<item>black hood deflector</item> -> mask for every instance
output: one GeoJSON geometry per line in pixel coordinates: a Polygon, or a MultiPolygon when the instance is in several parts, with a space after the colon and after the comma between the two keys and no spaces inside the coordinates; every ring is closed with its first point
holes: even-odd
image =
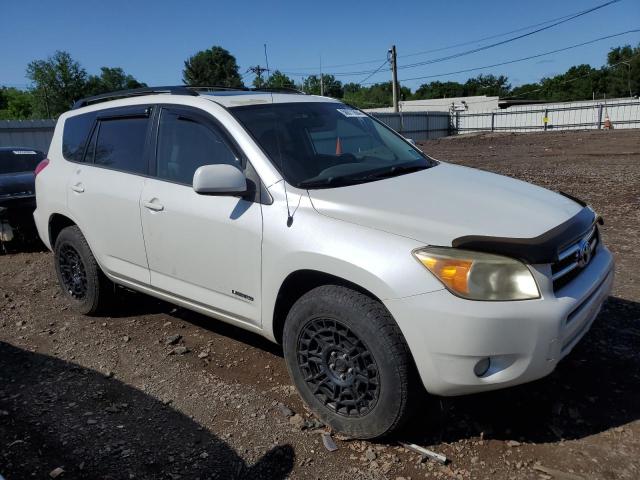
{"type": "Polygon", "coordinates": [[[452,241],[452,247],[502,255],[520,259],[530,264],[551,263],[557,260],[559,252],[582,235],[586,234],[597,221],[602,222],[591,208],[585,207],[565,222],[534,238],[510,238],[472,235],[459,237],[452,241]]]}

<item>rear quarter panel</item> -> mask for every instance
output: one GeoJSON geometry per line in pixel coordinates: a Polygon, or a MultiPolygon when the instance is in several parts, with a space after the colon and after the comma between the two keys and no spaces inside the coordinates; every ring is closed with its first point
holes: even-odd
{"type": "Polygon", "coordinates": [[[49,165],[39,173],[35,180],[36,200],[36,209],[34,213],[34,219],[40,237],[44,244],[51,250],[55,246],[50,243],[48,227],[51,215],[58,213],[73,219],[67,207],[67,183],[74,166],[71,162],[66,161],[62,154],[62,135],[64,123],[69,114],[63,114],[57,122],[47,156],[50,161],[49,165]]]}

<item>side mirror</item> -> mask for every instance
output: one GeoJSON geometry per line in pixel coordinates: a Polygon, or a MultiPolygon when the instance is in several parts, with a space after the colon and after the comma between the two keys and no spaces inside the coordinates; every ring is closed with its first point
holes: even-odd
{"type": "Polygon", "coordinates": [[[414,139],[410,138],[404,137],[406,141],[413,145],[414,146],[416,146],[416,143],[414,139]]]}
{"type": "Polygon", "coordinates": [[[198,168],[195,172],[193,179],[193,188],[196,193],[204,195],[231,196],[241,196],[247,193],[247,180],[245,175],[241,170],[234,166],[227,164],[217,164],[213,165],[205,165],[198,168]]]}

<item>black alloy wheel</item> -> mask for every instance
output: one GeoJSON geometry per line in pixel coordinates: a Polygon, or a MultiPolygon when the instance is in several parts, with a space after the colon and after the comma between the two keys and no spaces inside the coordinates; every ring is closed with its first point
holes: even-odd
{"type": "Polygon", "coordinates": [[[71,297],[77,300],[81,300],[85,298],[87,293],[87,278],[85,266],[79,253],[70,244],[64,244],[60,250],[59,255],[59,266],[62,283],[65,290],[71,297]]]}
{"type": "Polygon", "coordinates": [[[345,325],[334,319],[316,318],[307,323],[300,334],[298,342],[298,363],[307,384],[316,397],[326,406],[338,414],[350,417],[360,417],[367,414],[376,404],[380,393],[379,370],[374,358],[364,342],[345,325]]]}

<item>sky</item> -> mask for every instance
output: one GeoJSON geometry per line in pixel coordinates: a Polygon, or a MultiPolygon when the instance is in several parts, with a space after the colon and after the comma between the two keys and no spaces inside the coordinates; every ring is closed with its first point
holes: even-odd
{"type": "MultiPolygon", "coordinates": [[[[482,41],[478,40],[569,15],[603,4],[608,0],[570,0],[412,1],[394,2],[389,0],[298,2],[271,0],[251,1],[85,0],[32,1],[0,0],[0,85],[27,88],[30,82],[25,76],[26,64],[35,59],[45,59],[57,50],[67,51],[91,74],[97,74],[101,66],[118,67],[149,85],[181,85],[184,60],[198,51],[220,44],[236,57],[242,75],[251,66],[265,66],[264,43],[267,47],[270,68],[283,70],[298,83],[306,75],[318,73],[322,61],[324,73],[342,74],[335,77],[344,82],[373,82],[391,80],[387,65],[368,79],[369,74],[384,63],[391,44],[397,46],[400,83],[414,90],[421,84],[435,80],[461,82],[480,73],[506,74],[513,86],[537,81],[541,78],[564,72],[569,66],[585,63],[598,67],[606,63],[607,50],[619,45],[640,43],[640,31],[586,46],[514,64],[434,78],[402,81],[409,78],[441,74],[498,63],[561,48],[607,35],[640,28],[640,0],[624,0],[539,33],[499,46],[457,58],[409,68],[401,68],[409,64],[437,59],[520,35],[526,30],[482,41]],[[463,47],[440,49],[467,42],[463,47]],[[336,67],[361,62],[371,63],[336,67]],[[412,54],[439,49],[419,55],[412,54]]],[[[247,85],[253,79],[248,73],[244,78],[247,85]]]]}

